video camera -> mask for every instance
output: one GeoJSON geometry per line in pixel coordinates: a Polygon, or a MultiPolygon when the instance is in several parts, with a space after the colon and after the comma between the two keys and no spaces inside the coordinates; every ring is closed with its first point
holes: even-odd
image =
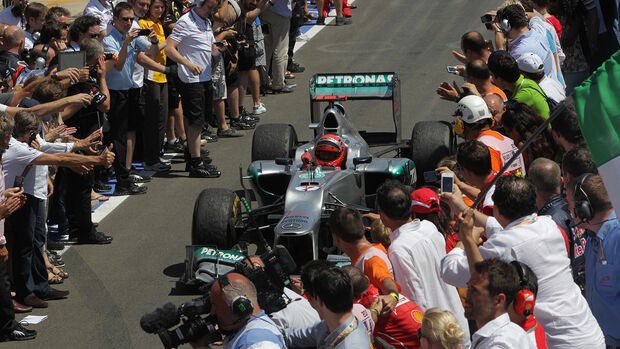
{"type": "MultiPolygon", "coordinates": [[[[281,310],[288,305],[287,298],[284,294],[284,287],[290,286],[291,282],[289,276],[296,268],[296,264],[286,248],[279,245],[259,256],[264,266],[253,264],[243,252],[237,252],[230,250],[218,250],[207,247],[188,246],[193,249],[192,254],[198,269],[196,273],[201,281],[210,280],[206,287],[210,287],[223,270],[225,274],[232,272],[237,272],[247,277],[256,286],[259,305],[267,314],[281,310]],[[225,268],[226,264],[236,259],[231,268],[225,268]]],[[[168,303],[150,313],[143,315],[140,321],[142,329],[148,333],[157,333],[166,349],[172,348],[207,335],[210,343],[221,339],[221,335],[215,328],[217,321],[215,317],[210,314],[211,306],[209,289],[203,296],[192,301],[182,304],[177,308],[174,304],[168,303]]]]}
{"type": "Polygon", "coordinates": [[[210,314],[211,306],[210,297],[210,293],[206,293],[204,296],[182,304],[177,308],[174,304],[168,303],[150,313],[143,315],[140,321],[140,325],[145,332],[153,334],[157,333],[165,349],[175,348],[181,345],[208,335],[209,343],[221,340],[221,335],[216,329],[217,322],[214,316],[210,314]]]}

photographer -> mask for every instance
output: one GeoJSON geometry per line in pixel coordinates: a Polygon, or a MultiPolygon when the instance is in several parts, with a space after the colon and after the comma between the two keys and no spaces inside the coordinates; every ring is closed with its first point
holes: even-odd
{"type": "MultiPolygon", "coordinates": [[[[85,53],[86,62],[90,68],[90,75],[87,81],[78,83],[70,87],[68,91],[68,95],[88,93],[94,96],[93,104],[83,108],[78,106],[63,115],[66,125],[77,129],[75,136],[80,139],[88,138],[92,133],[102,128],[103,114],[110,109],[110,98],[106,80],[106,69],[104,57],[103,46],[97,39],[87,38],[81,41],[80,49],[85,53]]],[[[57,198],[66,203],[66,213],[68,220],[69,237],[75,239],[81,243],[104,244],[110,243],[112,238],[96,230],[92,223],[91,212],[91,194],[94,183],[94,176],[92,172],[82,174],[67,168],[60,168],[56,177],[57,196],[67,195],[63,198],[57,198]]]]}
{"type": "MultiPolygon", "coordinates": [[[[238,349],[250,347],[254,349],[265,349],[286,348],[283,338],[275,324],[258,305],[257,292],[255,287],[249,279],[239,273],[229,273],[218,278],[211,288],[211,299],[212,305],[211,312],[217,317],[220,331],[227,335],[224,344],[225,349],[238,349]]],[[[208,348],[209,343],[200,340],[191,344],[195,348],[208,348]]]]}

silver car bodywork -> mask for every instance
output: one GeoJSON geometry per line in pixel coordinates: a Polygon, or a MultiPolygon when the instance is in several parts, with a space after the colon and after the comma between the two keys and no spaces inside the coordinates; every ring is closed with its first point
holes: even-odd
{"type": "Polygon", "coordinates": [[[348,118],[344,115],[343,110],[332,106],[325,111],[322,120],[317,124],[311,125],[316,135],[315,139],[297,147],[293,161],[282,165],[282,161],[270,160],[254,161],[247,170],[255,191],[265,200],[271,201],[282,194],[275,193],[273,183],[283,186],[282,182],[288,180],[288,185],[284,194],[284,205],[282,215],[274,230],[274,245],[283,237],[295,237],[307,235],[311,236],[313,259],[319,259],[320,240],[319,234],[328,232],[321,228],[333,209],[343,206],[357,208],[363,211],[371,211],[374,204],[374,196],[377,186],[387,179],[397,179],[408,185],[413,185],[416,181],[416,170],[413,161],[407,158],[386,158],[374,157],[368,145],[348,118]],[[341,169],[317,167],[303,170],[302,154],[307,151],[313,153],[315,142],[323,135],[328,133],[337,134],[347,147],[346,165],[341,169]]]}

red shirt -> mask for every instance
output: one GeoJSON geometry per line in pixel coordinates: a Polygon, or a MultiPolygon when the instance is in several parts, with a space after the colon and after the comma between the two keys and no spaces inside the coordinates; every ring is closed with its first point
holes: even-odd
{"type": "MultiPolygon", "coordinates": [[[[420,307],[412,301],[402,295],[399,295],[400,299],[393,312],[388,316],[379,316],[378,320],[375,324],[374,334],[376,348],[384,348],[383,343],[395,348],[420,348],[420,342],[417,333],[421,326],[424,313],[420,307]]],[[[376,298],[380,295],[378,289],[371,284],[358,302],[368,308],[376,298]]]]}
{"type": "Polygon", "coordinates": [[[544,330],[542,326],[536,319],[534,315],[530,315],[520,326],[527,332],[529,338],[532,334],[535,338],[535,341],[537,349],[548,349],[544,330]]]}
{"type": "Polygon", "coordinates": [[[554,28],[557,34],[559,40],[560,38],[561,40],[562,32],[562,26],[560,22],[555,16],[551,15],[550,16],[545,18],[547,22],[551,24],[554,28]]]}
{"type": "MultiPolygon", "coordinates": [[[[487,193],[485,197],[475,209],[491,218],[493,215],[493,210],[494,204],[492,198],[493,193],[495,188],[493,186],[487,193]]],[[[483,188],[481,188],[481,192],[490,184],[497,174],[496,172],[493,172],[485,182],[483,188]]]]}

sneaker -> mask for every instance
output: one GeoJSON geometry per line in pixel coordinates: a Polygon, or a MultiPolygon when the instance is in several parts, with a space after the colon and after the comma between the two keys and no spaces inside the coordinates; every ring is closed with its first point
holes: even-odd
{"type": "MultiPolygon", "coordinates": [[[[203,155],[202,160],[203,158],[203,164],[207,170],[212,171],[217,171],[218,169],[216,166],[210,163],[208,163],[205,161],[205,157],[203,155]]],[[[189,162],[186,162],[185,167],[185,172],[189,172],[191,168],[191,166],[189,162]]],[[[211,161],[208,162],[211,162],[212,160],[211,158],[207,158],[211,161]]]]}
{"type": "Polygon", "coordinates": [[[119,181],[116,187],[113,195],[117,196],[132,195],[145,194],[148,188],[145,186],[139,186],[131,181],[129,178],[123,181],[119,181]]]}
{"type": "Polygon", "coordinates": [[[164,151],[168,153],[182,153],[186,147],[178,140],[173,143],[168,143],[167,141],[164,147],[164,151]]]}
{"type": "Polygon", "coordinates": [[[190,165],[189,172],[189,177],[196,178],[217,178],[221,176],[221,171],[220,171],[216,168],[214,166],[210,169],[206,167],[202,162],[201,164],[197,165],[190,165]]]}
{"type": "Polygon", "coordinates": [[[0,341],[21,341],[36,339],[37,331],[25,328],[22,324],[16,323],[15,328],[11,331],[2,335],[0,341]]]}
{"type": "Polygon", "coordinates": [[[80,239],[78,238],[77,244],[95,244],[99,245],[104,244],[110,244],[114,238],[102,232],[98,231],[95,232],[95,233],[90,236],[86,238],[80,239]]]}
{"type": "Polygon", "coordinates": [[[294,73],[300,73],[305,71],[305,67],[302,66],[295,62],[290,62],[287,66],[287,70],[294,73]]]}
{"type": "Polygon", "coordinates": [[[146,171],[153,171],[157,173],[167,172],[171,170],[171,166],[169,165],[164,164],[160,161],[159,161],[151,165],[149,165],[145,164],[144,169],[146,171]]]}
{"type": "Polygon", "coordinates": [[[162,164],[167,165],[171,165],[172,161],[170,159],[166,159],[162,157],[159,157],[159,160],[162,164]]]}
{"type": "Polygon", "coordinates": [[[112,186],[104,184],[103,182],[99,181],[95,181],[93,186],[93,190],[98,193],[104,192],[108,192],[112,190],[112,186]]]}
{"type": "Polygon", "coordinates": [[[275,94],[286,93],[290,93],[294,92],[294,88],[291,88],[293,87],[287,85],[280,89],[272,89],[272,93],[275,94]]]}
{"type": "Polygon", "coordinates": [[[323,16],[319,16],[316,21],[316,25],[325,25],[325,17],[323,16]]]}
{"type": "Polygon", "coordinates": [[[219,130],[218,133],[218,137],[231,138],[241,137],[245,136],[241,133],[238,133],[236,129],[234,128],[229,128],[225,130],[219,130]]]}
{"type": "Polygon", "coordinates": [[[267,112],[267,110],[263,103],[259,103],[259,104],[254,106],[253,109],[253,115],[259,115],[267,112]]]}
{"type": "Polygon", "coordinates": [[[235,129],[242,130],[250,130],[255,128],[257,124],[253,123],[249,123],[247,120],[243,120],[240,118],[235,119],[231,118],[229,123],[230,127],[234,127],[235,129]]]}

